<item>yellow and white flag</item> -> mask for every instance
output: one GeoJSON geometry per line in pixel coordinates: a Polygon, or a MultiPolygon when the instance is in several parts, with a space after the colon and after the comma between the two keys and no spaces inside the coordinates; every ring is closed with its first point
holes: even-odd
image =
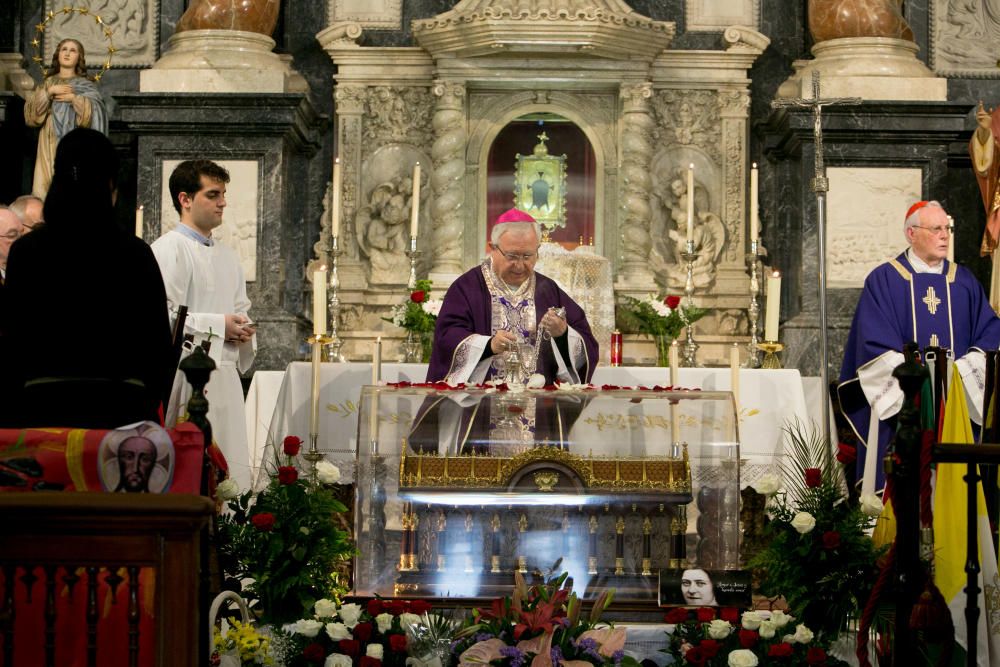
{"type": "MultiPolygon", "coordinates": [[[[933,523],[935,544],[935,582],[949,606],[956,632],[956,640],[964,649],[968,646],[965,616],[967,575],[965,571],[967,548],[967,487],[964,478],[967,468],[966,464],[938,464],[934,487],[933,523]]],[[[979,559],[981,568],[978,583],[981,590],[979,597],[980,612],[977,633],[977,663],[983,666],[1000,665],[1000,580],[981,483],[977,495],[979,559]]],[[[966,396],[960,373],[954,372],[951,376],[940,442],[951,443],[974,444],[966,396]]]]}

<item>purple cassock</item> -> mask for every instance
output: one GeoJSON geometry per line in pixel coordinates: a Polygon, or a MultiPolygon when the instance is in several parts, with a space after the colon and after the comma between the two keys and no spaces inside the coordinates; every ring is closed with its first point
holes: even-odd
{"type": "MultiPolygon", "coordinates": [[[[842,410],[858,436],[860,442],[865,443],[868,437],[873,404],[877,410],[884,391],[869,387],[863,392],[858,371],[886,353],[901,352],[905,343],[915,341],[921,349],[932,346],[952,349],[955,359],[959,359],[972,349],[995,350],[1000,344],[1000,319],[992,309],[981,285],[967,269],[945,260],[942,273],[916,273],[904,253],[874,269],[866,279],[847,341],[838,390],[842,410]]],[[[880,422],[878,432],[878,462],[882,459],[892,434],[895,421],[894,417],[880,422]]],[[[858,478],[863,477],[866,448],[863,443],[858,454],[858,478]]],[[[875,489],[885,485],[882,465],[875,466],[877,478],[875,489]]]]}
{"type": "Polygon", "coordinates": [[[590,382],[598,359],[598,346],[582,309],[551,279],[536,272],[519,288],[513,291],[497,278],[488,261],[464,273],[448,289],[437,319],[433,348],[426,381],[446,381],[451,384],[481,382],[492,375],[492,368],[488,368],[491,357],[483,357],[490,337],[501,329],[511,330],[524,336],[537,329],[538,323],[550,307],[564,307],[569,330],[563,342],[551,341],[541,345],[537,371],[544,375],[547,383],[552,383],[558,378],[563,381],[590,382]]]}

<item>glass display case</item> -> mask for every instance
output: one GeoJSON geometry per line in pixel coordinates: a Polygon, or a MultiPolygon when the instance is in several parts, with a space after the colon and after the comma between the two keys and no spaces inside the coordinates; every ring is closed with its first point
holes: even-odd
{"type": "Polygon", "coordinates": [[[422,386],[367,386],[362,391],[358,438],[355,532],[359,551],[354,570],[354,594],[365,596],[491,597],[510,593],[516,570],[530,576],[567,570],[582,597],[593,598],[606,588],[615,588],[617,601],[657,602],[659,570],[693,566],[714,571],[739,568],[739,439],[735,406],[731,392],[598,389],[502,391],[478,388],[447,389],[422,386]]]}

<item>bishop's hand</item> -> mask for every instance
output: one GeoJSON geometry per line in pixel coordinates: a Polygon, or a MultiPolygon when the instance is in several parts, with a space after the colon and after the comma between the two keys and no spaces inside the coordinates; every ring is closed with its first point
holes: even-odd
{"type": "Polygon", "coordinates": [[[554,339],[562,336],[566,333],[568,326],[565,317],[564,309],[550,308],[543,317],[540,323],[540,327],[547,331],[554,339]]]}
{"type": "Polygon", "coordinates": [[[512,332],[505,330],[499,330],[490,341],[490,348],[495,355],[513,349],[517,341],[516,337],[512,332]]]}

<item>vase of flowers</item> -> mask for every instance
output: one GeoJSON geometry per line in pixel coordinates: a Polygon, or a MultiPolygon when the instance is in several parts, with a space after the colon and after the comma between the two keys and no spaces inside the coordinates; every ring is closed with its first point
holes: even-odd
{"type": "Polygon", "coordinates": [[[219,515],[217,536],[220,564],[237,588],[240,581],[250,580],[243,585],[243,596],[256,601],[255,609],[262,623],[281,624],[301,617],[303,611],[312,608],[316,600],[331,597],[343,588],[334,572],[345,561],[354,555],[354,546],[347,531],[338,526],[337,515],[346,511],[345,505],[337,499],[333,486],[340,480],[340,471],[327,461],[318,462],[316,480],[302,478],[294,465],[303,444],[297,436],[288,436],[283,442],[277,468],[266,488],[258,492],[250,490],[242,492],[228,480],[218,487],[219,499],[227,502],[228,512],[219,515]]]}
{"type": "Polygon", "coordinates": [[[669,353],[672,342],[677,338],[684,327],[692,324],[705,315],[706,310],[693,306],[682,306],[680,296],[670,296],[660,297],[652,294],[643,299],[625,296],[625,307],[620,311],[624,326],[632,330],[652,337],[656,346],[657,366],[665,367],[669,366],[669,353]]]}
{"type": "Polygon", "coordinates": [[[415,289],[411,292],[407,301],[394,307],[390,317],[381,318],[407,330],[407,337],[403,344],[404,362],[410,363],[429,362],[433,334],[442,303],[440,299],[430,299],[432,282],[428,280],[417,280],[415,289]]]}

